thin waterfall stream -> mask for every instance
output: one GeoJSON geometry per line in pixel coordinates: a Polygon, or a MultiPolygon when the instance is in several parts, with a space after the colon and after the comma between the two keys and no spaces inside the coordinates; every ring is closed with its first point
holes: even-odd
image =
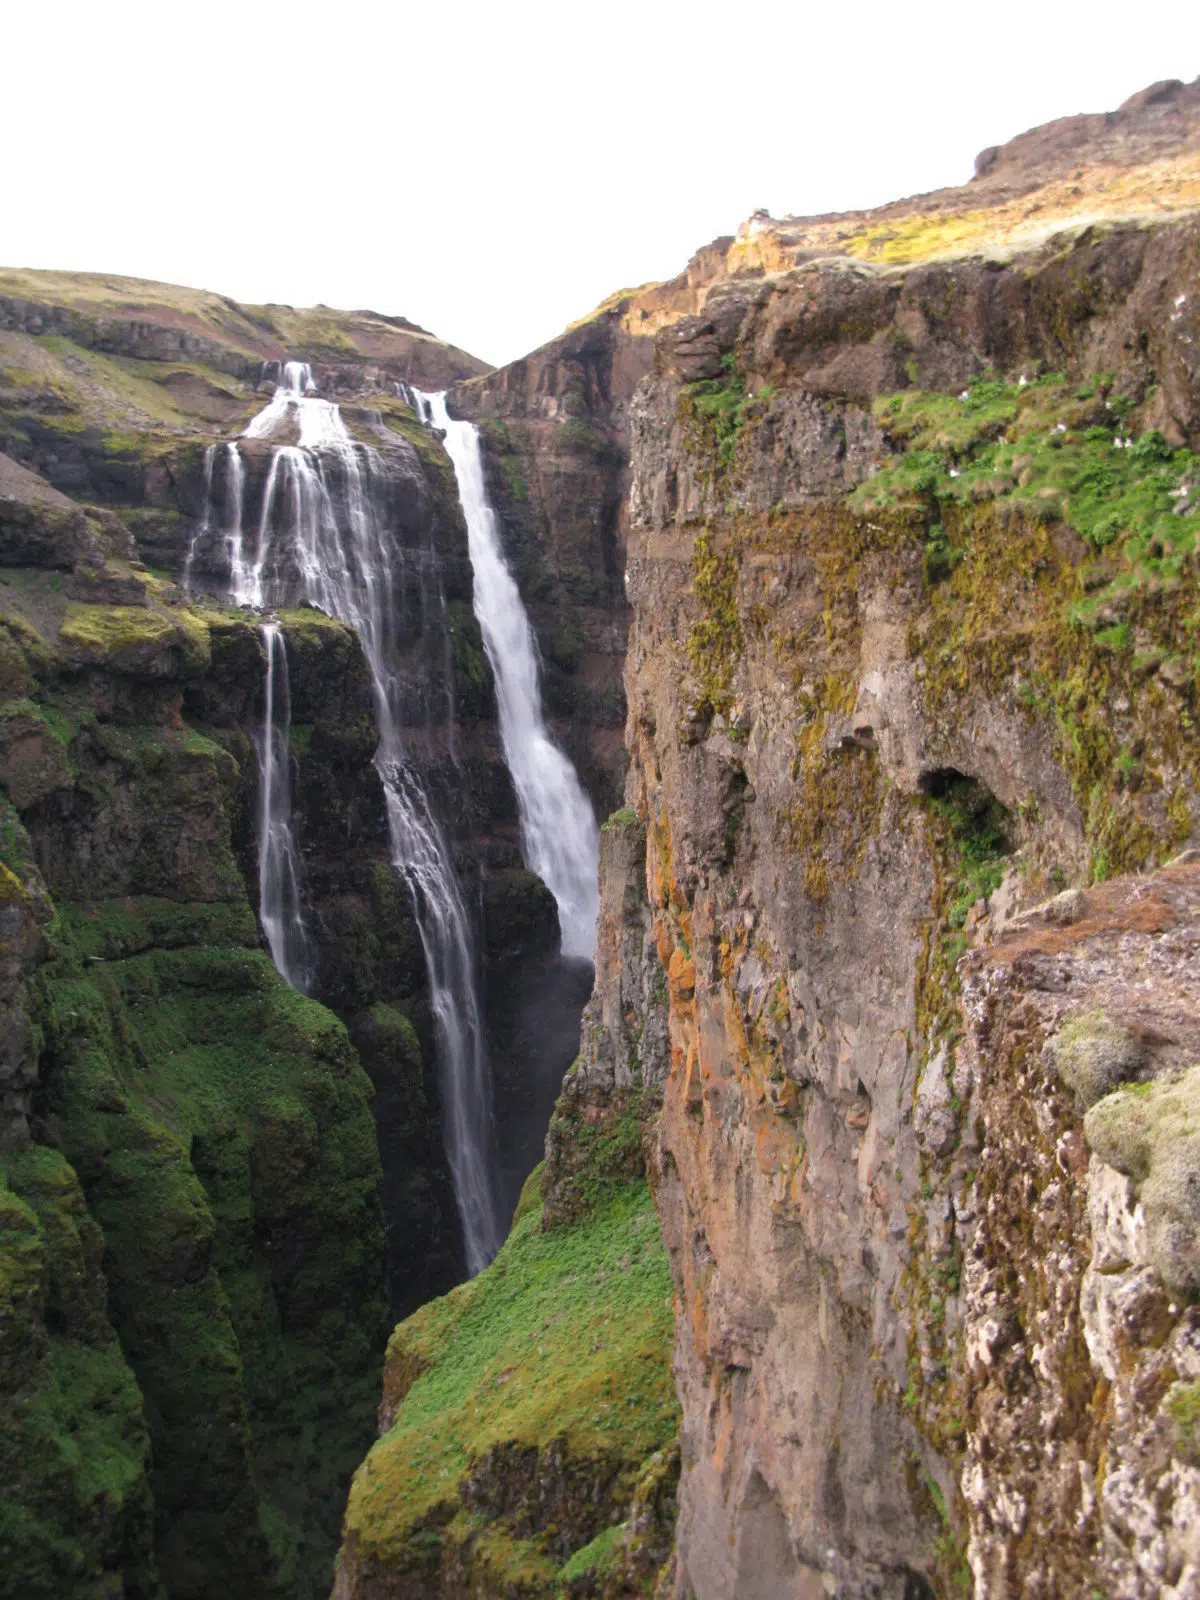
{"type": "Polygon", "coordinates": [[[563,955],[592,960],[598,910],[599,832],[594,812],[570,760],[551,740],[543,717],[536,641],[516,583],[503,555],[496,515],[487,494],[478,430],[472,423],[450,418],[444,393],[412,392],[419,415],[442,433],[453,466],[467,528],[473,576],[473,605],[495,681],[502,744],[518,803],[523,851],[527,866],[543,880],[557,901],[563,955]]]}
{"type": "MultiPolygon", "coordinates": [[[[235,603],[261,610],[280,603],[298,582],[304,600],[355,629],[371,672],[379,737],[375,761],[385,792],[393,864],[409,886],[424,957],[442,1085],[446,1149],[471,1275],[491,1261],[503,1239],[491,1155],[491,1098],[477,985],[477,964],[471,925],[447,845],[418,771],[404,748],[399,680],[393,666],[399,640],[392,587],[402,555],[379,507],[385,504],[386,467],[377,451],[352,439],[336,404],[317,396],[308,364],[287,362],[271,401],[248,423],[243,438],[268,441],[280,428],[296,427],[300,443],[272,447],[255,527],[245,527],[245,466],[238,443],[227,444],[221,480],[221,516],[206,510],[202,531],[221,530],[228,554],[231,596],[235,603]]],[[[260,818],[260,876],[268,847],[268,803],[264,795],[260,818]]],[[[215,470],[206,462],[209,497],[216,493],[215,470]]],[[[275,658],[268,643],[268,682],[275,658]]]]}
{"type": "Polygon", "coordinates": [[[263,721],[255,742],[259,765],[258,867],[260,917],[276,967],[289,984],[304,992],[311,981],[309,942],[302,915],[299,861],[292,830],[290,723],[290,692],[286,647],[279,623],[267,621],[260,629],[266,655],[266,668],[263,721]]]}

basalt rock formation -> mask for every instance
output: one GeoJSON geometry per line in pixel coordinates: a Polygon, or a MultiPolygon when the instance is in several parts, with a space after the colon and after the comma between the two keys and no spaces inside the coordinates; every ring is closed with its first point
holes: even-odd
{"type": "MultiPolygon", "coordinates": [[[[1195,1378],[1186,1240],[1196,1229],[1182,1154],[1195,1019],[1186,978],[1193,866],[1019,915],[1060,889],[1155,865],[1196,840],[1196,445],[1200,437],[1195,217],[1179,218],[1071,229],[1008,263],[968,258],[880,268],[825,256],[712,286],[700,314],[666,326],[633,406],[629,570],[630,799],[647,829],[647,904],[670,997],[671,1070],[648,1134],[653,1187],[676,1282],[683,1470],[672,1594],[946,1594],[1191,1593],[1199,1579],[1187,1528],[1197,1485],[1185,1423],[1195,1378]],[[1131,1078],[1166,1116],[1119,1135],[1130,1091],[1085,1112],[1055,1072],[1053,1039],[1095,1013],[1136,1040],[1091,1095],[1131,1078]],[[1149,980],[1135,1000],[1128,969],[1149,980]]],[[[1150,99],[1174,109],[1186,163],[1195,159],[1195,88],[1150,99]]]]}

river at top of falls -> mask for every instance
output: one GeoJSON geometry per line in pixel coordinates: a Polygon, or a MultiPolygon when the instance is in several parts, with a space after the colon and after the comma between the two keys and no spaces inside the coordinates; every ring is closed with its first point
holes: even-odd
{"type": "MultiPolygon", "coordinates": [[[[243,437],[268,442],[280,432],[297,430],[300,443],[273,447],[256,518],[246,527],[245,467],[237,443],[226,444],[220,480],[221,508],[206,510],[202,532],[221,532],[228,556],[231,594],[236,603],[260,609],[281,603],[298,572],[303,599],[351,626],[360,639],[371,673],[380,739],[375,763],[384,787],[393,862],[410,887],[426,968],[442,1084],[446,1147],[470,1272],[475,1274],[494,1257],[502,1238],[491,1152],[491,1104],[471,926],[448,849],[417,769],[407,756],[401,734],[400,682],[394,665],[400,640],[393,585],[402,554],[379,508],[385,503],[386,469],[377,452],[352,440],[336,404],[316,396],[309,366],[289,361],[270,401],[249,423],[243,437]]],[[[260,876],[270,836],[266,796],[260,817],[260,876]]],[[[215,455],[205,465],[210,502],[216,490],[215,455]]]]}
{"type": "Polygon", "coordinates": [[[550,738],[543,718],[536,642],[517,585],[502,552],[496,515],[487,495],[478,430],[471,423],[450,418],[444,394],[413,391],[419,414],[444,434],[445,447],[453,465],[467,529],[473,576],[473,605],[495,681],[502,745],[518,801],[522,840],[527,866],[548,885],[557,903],[564,955],[592,960],[598,904],[599,833],[594,813],[571,762],[550,738]]]}

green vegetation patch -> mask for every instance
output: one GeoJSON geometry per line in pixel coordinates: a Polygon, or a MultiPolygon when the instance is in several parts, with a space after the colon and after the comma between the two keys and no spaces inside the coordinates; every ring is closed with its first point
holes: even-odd
{"type": "Polygon", "coordinates": [[[73,603],[69,605],[60,630],[60,639],[80,664],[106,666],[137,671],[151,668],[164,651],[177,651],[181,667],[201,670],[210,663],[209,629],[201,615],[185,608],[161,609],[156,607],[102,606],[73,603]]]}
{"type": "Polygon", "coordinates": [[[1084,1127],[1088,1145],[1102,1160],[1131,1177],[1145,1211],[1150,1261],[1169,1289],[1183,1293],[1200,1292],[1200,1066],[1193,1066],[1179,1078],[1129,1086],[1103,1098],[1086,1113],[1084,1127]]]}
{"type": "Polygon", "coordinates": [[[298,1599],[326,1593],[344,1486],[370,1435],[385,1320],[379,1160],[366,1078],[342,1024],[326,1009],[289,988],[260,949],[248,905],[172,904],[150,898],[66,911],[72,939],[39,981],[43,1081],[64,1149],[84,1180],[90,1213],[102,1230],[110,1314],[146,1401],[155,1446],[151,1483],[157,1505],[159,1562],[172,1593],[256,1596],[275,1584],[298,1599]],[[243,943],[195,943],[223,936],[243,943]]]}
{"type": "Polygon", "coordinates": [[[873,527],[907,521],[911,538],[923,540],[929,614],[910,629],[909,647],[930,703],[947,712],[971,692],[1000,702],[1015,696],[1030,717],[1050,724],[1081,815],[1096,881],[1167,856],[1189,840],[1200,759],[1193,732],[1195,698],[1200,682],[1200,611],[1196,599],[1197,457],[1169,449],[1155,433],[1127,445],[1124,404],[1106,400],[1104,382],[1074,388],[1056,376],[1023,387],[986,379],[958,397],[912,392],[879,400],[876,414],[907,450],[847,499],[873,527]],[[966,433],[948,433],[944,418],[958,406],[966,433]]]}
{"type": "Polygon", "coordinates": [[[982,784],[958,774],[950,776],[940,794],[929,799],[930,809],[944,826],[954,878],[946,919],[952,929],[962,928],[972,907],[981,899],[989,899],[1001,883],[1012,847],[1010,836],[1012,821],[1007,811],[982,784]]]}
{"type": "Polygon", "coordinates": [[[62,909],[62,922],[76,951],[86,959],[116,960],[156,948],[171,949],[183,946],[223,944],[254,948],[260,940],[251,907],[243,900],[232,902],[177,902],[150,896],[106,901],[90,906],[66,904],[62,909]]]}
{"type": "Polygon", "coordinates": [[[100,1600],[117,1592],[153,1594],[157,1589],[152,1540],[152,1505],[148,1483],[149,1441],[139,1390],[106,1316],[101,1233],[89,1214],[74,1171],[56,1150],[36,1148],[0,1153],[0,1477],[0,1548],[4,1551],[2,1587],[5,1595],[100,1600]]]}
{"type": "Polygon", "coordinates": [[[727,470],[734,464],[739,441],[746,426],[763,413],[774,392],[767,386],[753,393],[748,392],[734,355],[728,354],[722,358],[722,377],[700,380],[684,385],[680,392],[680,415],[685,424],[691,424],[695,443],[701,444],[712,457],[718,470],[727,470]]]}
{"type": "Polygon", "coordinates": [[[602,832],[616,832],[628,826],[636,825],[639,821],[638,814],[633,808],[623,807],[615,811],[608,816],[602,826],[602,832]]]}
{"type": "Polygon", "coordinates": [[[553,1447],[564,1455],[567,1472],[608,1485],[600,1507],[579,1520],[578,1546],[587,1545],[603,1529],[605,1502],[618,1522],[645,1459],[674,1440],[679,1418],[669,1359],[673,1340],[672,1282],[648,1187],[638,1180],[614,1191],[584,1224],[543,1232],[538,1197],[540,1169],[528,1179],[509,1239],[490,1268],[398,1326],[389,1347],[388,1370],[416,1377],[400,1402],[394,1425],[376,1445],[354,1480],[345,1527],[354,1559],[392,1567],[417,1561],[422,1538],[439,1543],[465,1477],[487,1459],[528,1453],[531,1471],[538,1456],[553,1447]]]}
{"type": "Polygon", "coordinates": [[[1124,424],[1125,405],[1106,398],[1107,382],[1074,387],[1061,375],[1051,374],[1027,385],[1012,384],[984,374],[958,396],[914,390],[877,398],[873,413],[887,435],[903,449],[896,459],[854,491],[850,504],[867,511],[919,497],[933,504],[968,505],[999,498],[1045,522],[1065,520],[1085,538],[1095,553],[1109,552],[1101,573],[1108,578],[1073,609],[1074,620],[1103,627],[1104,588],[1178,578],[1194,548],[1200,523],[1200,457],[1188,449],[1173,450],[1155,429],[1131,440],[1124,424]],[[1184,515],[1176,514],[1181,504],[1194,507],[1184,515]]]}
{"type": "Polygon", "coordinates": [[[562,1567],[558,1576],[562,1582],[567,1583],[587,1576],[598,1577],[612,1570],[616,1565],[623,1548],[627,1531],[627,1524],[621,1523],[606,1529],[572,1556],[562,1567]]]}

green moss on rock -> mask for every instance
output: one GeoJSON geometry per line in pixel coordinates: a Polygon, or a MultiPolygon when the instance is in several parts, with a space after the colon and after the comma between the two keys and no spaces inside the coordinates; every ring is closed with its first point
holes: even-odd
{"type": "Polygon", "coordinates": [[[208,628],[201,614],[182,608],[86,605],[76,603],[69,605],[60,629],[60,643],[76,667],[104,667],[137,675],[158,677],[205,669],[211,657],[208,628]]]}
{"type": "Polygon", "coordinates": [[[1052,1040],[1050,1047],[1059,1075],[1073,1092],[1080,1109],[1085,1111],[1124,1082],[1137,1076],[1144,1052],[1136,1036],[1098,1010],[1069,1018],[1052,1040]]]}
{"type": "Polygon", "coordinates": [[[489,1269],[400,1325],[389,1346],[384,1410],[395,1418],[355,1477],[347,1513],[343,1562],[358,1572],[386,1572],[398,1595],[435,1592],[442,1571],[481,1572],[494,1566],[496,1538],[505,1540],[507,1562],[524,1568],[518,1594],[555,1595],[561,1563],[624,1520],[644,1462],[673,1442],[679,1421],[669,1356],[673,1335],[671,1278],[648,1189],[640,1180],[610,1192],[585,1223],[543,1232],[536,1172],[525,1187],[508,1242],[489,1269]],[[549,1480],[556,1486],[548,1501],[538,1488],[549,1480]]]}
{"type": "Polygon", "coordinates": [[[246,902],[179,905],[151,898],[68,910],[69,939],[40,982],[45,1107],[84,1184],[91,1227],[103,1233],[111,1318],[145,1398],[153,1442],[158,1561],[172,1597],[282,1593],[306,1600],[326,1593],[344,1483],[369,1436],[385,1317],[379,1162],[366,1080],[343,1026],[323,1007],[288,988],[261,950],[246,902]]]}
{"type": "Polygon", "coordinates": [[[105,1284],[100,1269],[103,1242],[72,1169],[58,1151],[35,1148],[0,1155],[0,1479],[5,1486],[0,1501],[0,1595],[51,1600],[108,1600],[114,1593],[149,1600],[160,1593],[153,1551],[153,1506],[148,1481],[149,1439],[139,1390],[107,1317],[105,1284]]]}
{"type": "Polygon", "coordinates": [[[1150,1261],[1170,1290],[1186,1293],[1200,1291],[1200,1067],[1192,1067],[1179,1077],[1121,1090],[1100,1100],[1086,1115],[1084,1127],[1089,1146],[1102,1160],[1132,1178],[1145,1211],[1150,1261]]]}

